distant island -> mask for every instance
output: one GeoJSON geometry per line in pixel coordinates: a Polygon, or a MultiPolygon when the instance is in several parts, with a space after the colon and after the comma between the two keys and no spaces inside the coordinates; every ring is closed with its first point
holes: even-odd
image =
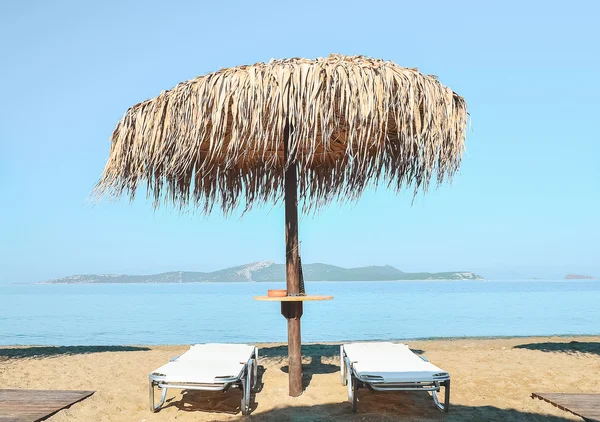
{"type": "Polygon", "coordinates": [[[595,277],[586,275],[574,274],[568,274],[563,278],[566,280],[592,280],[596,279],[595,277]]]}
{"type": "MultiPolygon", "coordinates": [[[[38,284],[84,284],[107,283],[191,283],[214,282],[280,282],[285,281],[285,265],[267,261],[263,261],[211,272],[191,272],[181,271],[150,275],[130,275],[96,274],[76,275],[42,282],[38,284]]],[[[345,268],[321,263],[303,264],[303,275],[305,281],[399,281],[422,280],[485,280],[480,275],[470,272],[412,273],[405,273],[391,266],[372,266],[353,268],[345,268]]]]}

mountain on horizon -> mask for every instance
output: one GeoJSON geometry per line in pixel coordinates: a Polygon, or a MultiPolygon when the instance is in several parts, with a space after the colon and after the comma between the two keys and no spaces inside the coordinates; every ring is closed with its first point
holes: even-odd
{"type": "MultiPolygon", "coordinates": [[[[209,282],[285,282],[285,265],[267,261],[262,261],[210,272],[190,272],[186,271],[170,272],[152,275],[130,275],[94,274],[76,275],[42,282],[39,284],[80,284],[103,283],[186,283],[209,282]]],[[[305,281],[365,281],[452,280],[485,280],[479,275],[471,272],[411,273],[405,273],[391,266],[371,266],[352,268],[345,268],[321,263],[303,264],[303,275],[305,281]]]]}

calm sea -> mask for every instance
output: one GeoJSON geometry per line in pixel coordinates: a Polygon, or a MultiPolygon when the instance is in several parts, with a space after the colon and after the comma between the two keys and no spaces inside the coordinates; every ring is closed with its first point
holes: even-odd
{"type": "MultiPolygon", "coordinates": [[[[278,303],[253,301],[254,295],[264,295],[269,288],[283,288],[283,283],[216,283],[210,284],[64,285],[0,285],[0,345],[105,345],[138,344],[186,344],[204,342],[262,342],[287,341],[286,325],[278,303]]],[[[349,340],[406,339],[441,337],[600,334],[600,282],[588,281],[554,282],[537,281],[475,282],[331,282],[307,283],[307,291],[312,294],[324,294],[336,296],[332,301],[305,303],[302,333],[304,342],[349,340]]]]}

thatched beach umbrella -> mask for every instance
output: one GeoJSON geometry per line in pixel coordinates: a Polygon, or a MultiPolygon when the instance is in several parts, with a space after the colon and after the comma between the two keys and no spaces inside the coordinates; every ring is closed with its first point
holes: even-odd
{"type": "MultiPolygon", "coordinates": [[[[357,56],[351,57],[332,55],[326,58],[277,60],[222,70],[184,82],[154,98],[130,107],[113,132],[109,159],[96,189],[100,195],[134,195],[139,185],[144,186],[156,205],[165,202],[182,208],[192,205],[208,213],[217,205],[226,215],[240,206],[247,210],[258,204],[283,201],[285,205],[287,295],[300,295],[298,241],[298,192],[305,211],[315,210],[334,200],[347,201],[357,199],[367,186],[382,182],[397,191],[405,188],[426,190],[433,174],[439,183],[453,175],[459,167],[464,146],[467,113],[464,99],[440,83],[436,77],[423,75],[415,69],[403,68],[391,62],[357,56]]],[[[284,311],[288,321],[288,343],[291,396],[301,395],[300,317],[302,313],[302,302],[292,302],[284,311]]]]}

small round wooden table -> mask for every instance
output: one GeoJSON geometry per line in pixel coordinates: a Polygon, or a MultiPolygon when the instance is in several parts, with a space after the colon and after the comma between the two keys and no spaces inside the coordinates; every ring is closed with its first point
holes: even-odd
{"type": "Polygon", "coordinates": [[[315,301],[332,300],[334,296],[310,295],[306,295],[304,296],[285,296],[281,297],[259,296],[255,296],[254,299],[260,301],[268,301],[291,302],[315,301]]]}
{"type": "Polygon", "coordinates": [[[308,301],[317,301],[332,300],[334,296],[308,295],[303,296],[285,296],[281,297],[255,296],[254,299],[259,301],[280,302],[282,315],[287,319],[288,331],[288,348],[289,370],[289,392],[290,396],[299,396],[302,392],[302,374],[301,351],[301,338],[300,319],[303,313],[303,302],[308,301]]]}

